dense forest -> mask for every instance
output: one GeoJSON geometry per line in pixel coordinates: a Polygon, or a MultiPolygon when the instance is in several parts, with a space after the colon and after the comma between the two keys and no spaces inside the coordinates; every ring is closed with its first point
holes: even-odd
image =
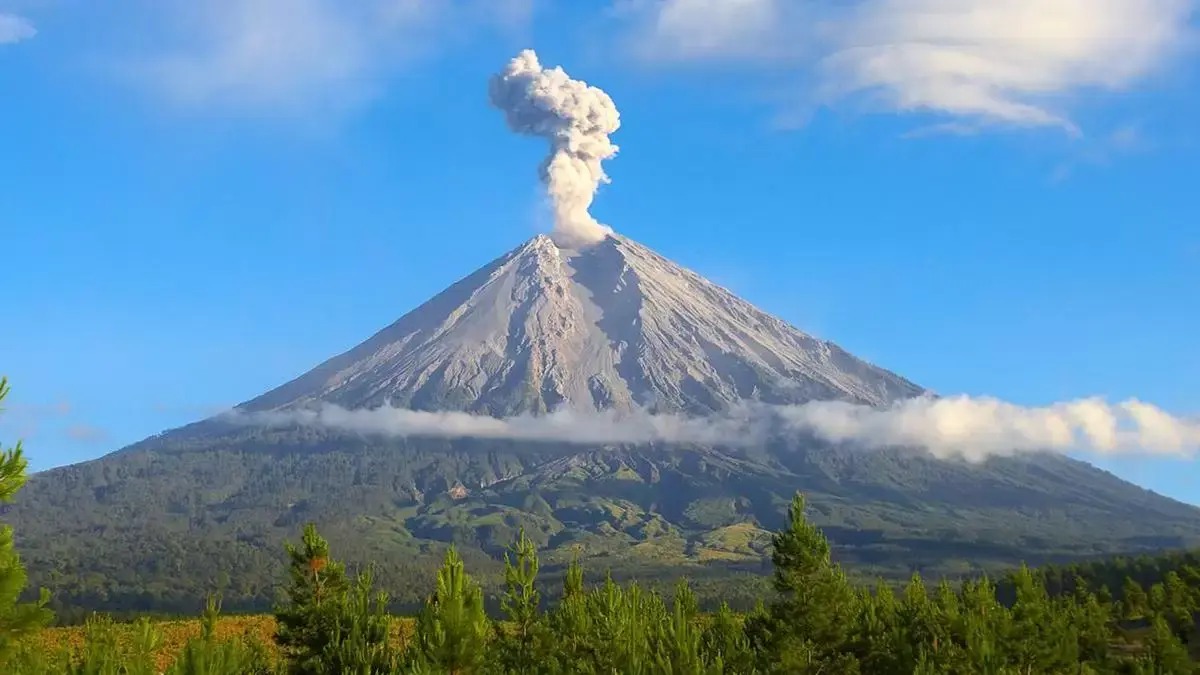
{"type": "MultiPolygon", "coordinates": [[[[805,498],[796,494],[783,527],[771,537],[772,587],[751,612],[736,613],[726,605],[702,613],[692,588],[683,581],[668,595],[610,578],[589,584],[578,561],[568,565],[560,580],[540,576],[538,545],[521,531],[504,556],[504,586],[490,615],[482,590],[453,546],[449,548],[413,626],[398,637],[387,593],[377,590],[371,567],[351,574],[312,524],[305,525],[300,543],[286,545],[287,575],[270,642],[217,636],[218,601],[211,601],[202,618],[200,634],[183,646],[165,671],[177,675],[469,673],[870,673],[875,674],[1200,673],[1200,637],[1195,620],[1200,609],[1200,554],[1184,554],[1017,570],[997,583],[984,579],[929,585],[917,574],[898,591],[892,583],[855,584],[832,558],[829,540],[807,517],[805,498]],[[555,603],[542,601],[549,585],[558,586],[555,603]]],[[[132,625],[131,639],[119,641],[111,619],[90,618],[81,645],[50,651],[38,639],[53,618],[46,589],[32,602],[20,602],[27,578],[14,546],[12,527],[0,529],[0,672],[24,675],[59,673],[132,675],[165,672],[154,659],[163,638],[154,623],[144,618],[132,625]]],[[[25,481],[25,460],[19,445],[0,454],[0,501],[10,500],[25,481]]]]}

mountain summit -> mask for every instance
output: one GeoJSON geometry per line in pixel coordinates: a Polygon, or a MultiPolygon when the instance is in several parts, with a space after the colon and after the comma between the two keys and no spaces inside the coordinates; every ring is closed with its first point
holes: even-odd
{"type": "Polygon", "coordinates": [[[815,339],[637,243],[614,234],[581,250],[560,249],[548,236],[540,235],[468,276],[353,349],[326,362],[306,374],[241,406],[246,411],[274,410],[321,401],[352,409],[385,405],[424,410],[456,410],[500,416],[547,412],[564,406],[579,410],[644,408],[657,412],[713,413],[747,400],[783,404],[826,399],[880,406],[922,393],[919,387],[898,376],[857,359],[832,343],[815,339]]]}
{"type": "MultiPolygon", "coordinates": [[[[216,418],[159,434],[96,460],[35,474],[5,516],[13,524],[34,585],[54,586],[58,602],[83,609],[196,611],[207,594],[220,590],[230,609],[259,610],[269,607],[281,572],[282,542],[314,521],[350,563],[379,562],[379,580],[400,603],[419,603],[445,548],[454,543],[492,591],[502,582],[499,556],[522,528],[539,546],[550,571],[579,553],[596,569],[653,581],[688,575],[724,599],[750,598],[765,586],[763,561],[793,493],[805,492],[813,519],[830,536],[839,560],[861,573],[899,578],[913,571],[955,576],[1068,558],[1152,550],[1200,544],[1200,511],[1124,482],[1083,462],[1047,455],[992,459],[980,464],[936,459],[925,452],[902,448],[863,450],[785,434],[736,447],[697,443],[628,444],[374,435],[310,424],[228,424],[216,418]]],[[[585,411],[639,409],[704,416],[748,400],[779,404],[832,399],[880,407],[924,392],[919,386],[804,333],[624,237],[610,236],[581,250],[560,249],[548,237],[536,237],[455,284],[361,344],[292,381],[238,406],[243,412],[284,411],[327,403],[358,410],[388,405],[430,411],[462,411],[499,416],[544,413],[564,406],[585,411]]]]}

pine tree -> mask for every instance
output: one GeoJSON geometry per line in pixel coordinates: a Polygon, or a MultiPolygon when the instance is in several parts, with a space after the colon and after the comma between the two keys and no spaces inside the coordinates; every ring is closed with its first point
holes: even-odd
{"type": "Polygon", "coordinates": [[[1152,621],[1150,635],[1144,644],[1143,671],[1154,675],[1192,675],[1198,672],[1197,665],[1190,660],[1186,649],[1163,617],[1155,617],[1152,621]]]}
{"type": "Polygon", "coordinates": [[[1131,577],[1126,577],[1122,589],[1122,608],[1123,618],[1129,620],[1141,618],[1146,616],[1149,608],[1148,596],[1142,586],[1131,577]]]}
{"type": "Polygon", "coordinates": [[[398,663],[398,655],[389,643],[391,619],[387,612],[388,595],[382,592],[376,593],[373,588],[373,572],[369,569],[357,575],[354,585],[340,599],[336,606],[334,623],[336,627],[331,641],[325,645],[320,655],[323,672],[333,675],[388,675],[394,671],[398,663]]]}
{"type": "Polygon", "coordinates": [[[1195,629],[1195,614],[1197,610],[1192,594],[1180,575],[1174,571],[1170,571],[1166,576],[1163,583],[1164,591],[1164,606],[1161,612],[1178,637],[1185,638],[1195,629]]]}
{"type": "Polygon", "coordinates": [[[530,672],[544,659],[543,644],[546,638],[539,611],[540,593],[536,587],[539,563],[535,544],[526,536],[525,531],[521,529],[516,540],[505,554],[505,572],[506,590],[501,599],[501,606],[509,625],[504,627],[497,623],[495,649],[497,666],[501,672],[521,673],[530,672]]]}
{"type": "Polygon", "coordinates": [[[319,675],[323,672],[322,655],[329,645],[341,639],[342,628],[339,624],[339,616],[348,587],[343,564],[331,558],[329,544],[318,532],[314,524],[310,523],[305,526],[300,547],[287,543],[285,547],[289,560],[289,585],[286,591],[287,603],[276,610],[277,630],[275,640],[289,660],[289,671],[295,675],[319,675]]]}
{"type": "Polygon", "coordinates": [[[442,567],[438,572],[436,589],[419,615],[411,649],[411,658],[417,663],[453,675],[465,675],[478,672],[484,660],[489,630],[489,622],[484,611],[482,593],[477,584],[465,573],[463,563],[454,547],[449,547],[442,567]]]}
{"type": "Polygon", "coordinates": [[[697,674],[709,671],[702,655],[702,632],[697,624],[698,608],[696,599],[686,581],[680,581],[676,587],[672,610],[666,621],[662,626],[662,636],[655,657],[655,672],[671,674],[697,674]]]}
{"type": "Polygon", "coordinates": [[[576,597],[582,596],[584,592],[584,577],[582,568],[579,562],[579,553],[576,549],[568,566],[564,577],[563,594],[562,596],[564,601],[576,597]]]}
{"type": "Polygon", "coordinates": [[[1012,607],[1010,630],[1006,636],[1007,647],[1017,667],[1028,671],[1049,673],[1058,672],[1078,663],[1078,639],[1066,613],[1050,599],[1043,583],[1028,567],[1023,567],[1012,576],[1017,599],[1012,607]]]}
{"type": "Polygon", "coordinates": [[[272,671],[265,651],[260,645],[253,643],[246,644],[235,641],[219,641],[216,636],[216,626],[220,610],[220,602],[214,598],[209,598],[201,618],[201,635],[189,641],[178,658],[166,672],[166,675],[265,675],[272,671]]]}
{"type": "MultiPolygon", "coordinates": [[[[20,603],[19,599],[27,584],[27,575],[14,546],[14,536],[12,528],[6,525],[0,527],[0,665],[13,654],[14,643],[22,637],[47,625],[54,617],[46,606],[49,600],[49,592],[42,588],[38,601],[31,603],[20,603]]],[[[22,444],[18,441],[14,447],[0,450],[0,503],[10,502],[25,482],[27,463],[23,453],[22,444]]],[[[0,378],[0,404],[7,397],[9,390],[7,378],[0,378]]]]}
{"type": "Polygon", "coordinates": [[[781,597],[770,606],[770,619],[764,624],[758,624],[756,642],[767,647],[762,667],[795,673],[828,672],[833,668],[845,672],[847,643],[855,606],[854,592],[840,567],[831,563],[831,546],[822,532],[808,521],[804,515],[805,499],[801,494],[796,494],[789,509],[788,526],[773,537],[774,588],[781,597]]]}
{"type": "Polygon", "coordinates": [[[727,603],[723,602],[712,616],[701,637],[701,652],[705,662],[719,666],[720,672],[733,673],[750,673],[753,667],[753,653],[742,623],[735,615],[727,603]]]}
{"type": "Polygon", "coordinates": [[[851,650],[862,667],[864,673],[890,673],[899,671],[898,660],[899,609],[893,590],[886,582],[880,580],[873,591],[863,587],[859,592],[854,626],[850,639],[851,650]]]}
{"type": "Polygon", "coordinates": [[[1110,659],[1110,642],[1114,627],[1112,613],[1112,606],[1101,601],[1099,597],[1088,590],[1086,583],[1082,578],[1076,577],[1072,609],[1074,614],[1072,621],[1077,627],[1079,660],[1099,667],[1108,663],[1110,659]]]}
{"type": "Polygon", "coordinates": [[[984,675],[998,675],[1004,672],[1007,659],[1004,637],[1009,633],[1010,613],[997,599],[995,586],[987,577],[977,581],[967,582],[962,589],[960,624],[956,630],[964,652],[964,671],[984,675]]]}
{"type": "Polygon", "coordinates": [[[133,644],[129,650],[122,649],[112,618],[100,615],[94,615],[87,620],[84,630],[84,646],[81,655],[64,671],[70,675],[151,675],[157,672],[154,661],[154,653],[162,640],[147,620],[142,619],[135,627],[133,644]]]}

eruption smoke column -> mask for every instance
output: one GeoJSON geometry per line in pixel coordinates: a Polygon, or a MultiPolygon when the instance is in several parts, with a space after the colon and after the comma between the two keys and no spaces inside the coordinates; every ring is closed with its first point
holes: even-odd
{"type": "Polygon", "coordinates": [[[553,206],[555,226],[552,238],[561,247],[576,248],[602,241],[612,230],[593,219],[588,211],[599,184],[610,182],[600,163],[614,156],[619,149],[608,137],[619,128],[619,114],[611,98],[602,90],[570,77],[559,67],[543,69],[534,50],[525,50],[512,59],[503,72],[493,76],[489,84],[489,97],[492,104],[504,112],[509,128],[518,133],[549,139],[551,152],[539,169],[553,206]]]}

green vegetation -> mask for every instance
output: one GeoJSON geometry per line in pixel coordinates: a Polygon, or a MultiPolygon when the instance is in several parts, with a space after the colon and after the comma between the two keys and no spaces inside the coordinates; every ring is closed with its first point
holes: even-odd
{"type": "MultiPolygon", "coordinates": [[[[831,539],[834,556],[855,580],[888,579],[902,584],[916,570],[928,577],[968,578],[1013,567],[1200,546],[1200,511],[1142,490],[1082,463],[1050,456],[998,459],[979,466],[899,451],[862,452],[794,440],[754,449],[677,446],[585,448],[553,444],[336,435],[311,428],[261,430],[206,422],[165,434],[92,462],[36,474],[4,515],[16,528],[32,585],[55,589],[51,604],[63,621],[80,621],[95,610],[126,616],[155,612],[196,615],[215,589],[230,612],[263,612],[275,607],[277,582],[289,563],[282,544],[307,522],[314,522],[352,569],[375,563],[375,582],[389,591],[391,611],[415,614],[451,544],[482,588],[490,610],[506,583],[501,555],[522,529],[538,548],[544,573],[558,579],[572,557],[622,583],[635,579],[666,592],[683,576],[691,580],[700,607],[714,611],[723,599],[738,611],[748,610],[769,586],[769,533],[783,527],[791,495],[798,490],[808,498],[809,516],[831,539]]],[[[557,599],[557,584],[547,585],[546,600],[557,599]]]]}
{"type": "Polygon", "coordinates": [[[830,558],[827,538],[804,516],[805,500],[795,497],[787,526],[772,537],[775,593],[758,609],[742,617],[723,605],[714,614],[702,614],[687,583],[678,584],[669,600],[636,584],[621,585],[610,579],[588,588],[578,564],[567,565],[560,602],[542,606],[536,546],[520,532],[506,559],[506,588],[500,599],[503,620],[491,620],[484,611],[483,596],[452,549],[446,556],[426,605],[409,633],[397,634],[368,573],[351,583],[315,528],[305,527],[300,547],[289,547],[288,601],[277,609],[273,646],[251,635],[218,637],[217,605],[207,607],[200,630],[163,663],[161,630],[144,619],[126,627],[121,641],[116,624],[98,617],[87,622],[81,645],[55,653],[30,634],[0,661],[3,672],[24,675],[58,673],[207,675],[453,673],[461,674],[574,673],[716,674],[720,673],[1043,674],[1200,674],[1200,636],[1196,622],[1200,606],[1200,569],[1186,564],[1170,570],[1145,593],[1146,605],[1131,617],[1121,601],[1103,600],[1079,578],[1071,592],[1054,596],[1047,590],[1045,573],[1023,568],[1005,578],[1014,600],[1005,604],[987,579],[968,582],[956,589],[945,582],[930,590],[916,574],[898,594],[885,582],[871,589],[854,586],[830,558]]]}
{"type": "MultiPolygon", "coordinates": [[[[505,553],[497,617],[488,616],[487,595],[454,545],[447,546],[416,621],[401,636],[371,566],[351,578],[315,524],[304,523],[300,544],[282,546],[287,558],[284,596],[277,605],[269,643],[254,635],[221,635],[218,602],[209,599],[196,633],[167,654],[163,627],[143,617],[125,628],[97,614],[87,620],[80,643],[53,650],[46,590],[34,604],[17,602],[26,580],[7,528],[0,545],[0,672],[22,675],[76,674],[81,675],[323,675],[580,673],[689,674],[753,673],[992,674],[1200,674],[1200,570],[1195,553],[1034,569],[1022,567],[995,585],[985,577],[929,587],[918,572],[899,591],[885,579],[870,588],[855,584],[833,557],[833,549],[822,528],[807,515],[813,508],[799,493],[791,499],[780,527],[764,547],[757,527],[725,521],[729,510],[714,501],[697,506],[689,517],[712,518],[713,535],[701,541],[712,551],[770,551],[773,589],[759,596],[756,609],[740,615],[723,603],[712,613],[703,613],[691,584],[680,581],[669,596],[635,582],[620,583],[611,576],[589,584],[578,557],[566,561],[558,584],[547,585],[541,575],[538,539],[518,527],[505,553]],[[1125,575],[1116,598],[1108,586],[1124,571],[1125,575]],[[543,601],[547,588],[558,588],[556,602],[543,601]]],[[[0,453],[0,498],[11,498],[25,480],[20,446],[0,453]]],[[[638,517],[625,501],[601,509],[619,523],[638,517]]]]}
{"type": "MultiPolygon", "coordinates": [[[[20,603],[19,599],[27,584],[27,576],[23,565],[14,547],[13,529],[8,526],[0,526],[0,659],[11,652],[14,641],[48,623],[53,618],[46,606],[49,600],[48,592],[43,589],[38,600],[33,603],[20,603]]],[[[10,502],[26,480],[26,461],[19,441],[14,448],[0,449],[0,502],[10,502]]],[[[9,393],[7,378],[0,378],[0,405],[9,393]]]]}

